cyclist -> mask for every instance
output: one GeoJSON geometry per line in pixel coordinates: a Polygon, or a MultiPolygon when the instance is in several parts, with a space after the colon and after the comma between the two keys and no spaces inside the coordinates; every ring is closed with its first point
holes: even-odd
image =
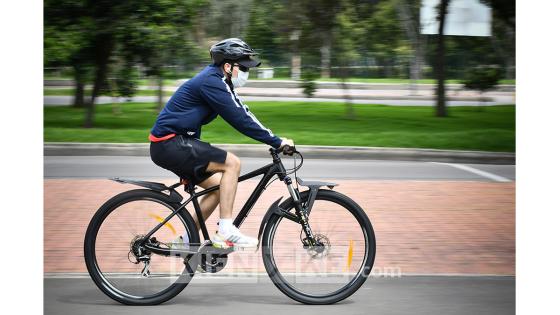
{"type": "MultiPolygon", "coordinates": [[[[201,126],[209,123],[219,115],[237,130],[247,136],[276,148],[295,145],[291,139],[279,138],[263,125],[259,121],[237,95],[235,89],[244,85],[248,78],[250,68],[257,67],[262,63],[256,58],[257,54],[247,43],[237,38],[230,38],[218,42],[209,49],[213,63],[204,68],[200,73],[180,86],[159,114],[149,136],[151,160],[157,165],[171,171],[181,178],[204,188],[220,185],[220,189],[205,196],[199,204],[205,221],[220,203],[220,215],[217,232],[212,237],[213,246],[223,248],[244,248],[257,246],[258,240],[243,234],[233,225],[232,215],[241,163],[237,156],[200,140],[201,126]]],[[[173,240],[172,247],[181,247],[189,243],[187,233],[173,240]]],[[[195,220],[199,230],[199,221],[195,220]]]]}

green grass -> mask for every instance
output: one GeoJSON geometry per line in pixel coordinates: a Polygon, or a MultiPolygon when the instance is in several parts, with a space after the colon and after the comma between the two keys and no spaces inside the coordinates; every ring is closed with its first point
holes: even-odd
{"type": "MultiPolygon", "coordinates": [[[[490,106],[481,110],[475,107],[451,107],[447,118],[435,118],[433,107],[402,107],[378,105],[354,105],[357,116],[355,120],[345,119],[345,104],[324,102],[318,103],[294,102],[248,102],[252,110],[262,123],[280,136],[292,138],[298,144],[319,145],[401,147],[476,150],[511,152],[515,150],[515,106],[490,106]]],[[[95,128],[87,129],[81,128],[84,117],[84,110],[70,107],[44,107],[44,137],[46,142],[147,142],[147,137],[157,115],[153,103],[126,103],[121,105],[122,114],[118,115],[113,114],[111,105],[97,105],[95,116],[95,128]]],[[[239,133],[220,118],[203,127],[202,140],[214,143],[258,143],[239,133]]]]}

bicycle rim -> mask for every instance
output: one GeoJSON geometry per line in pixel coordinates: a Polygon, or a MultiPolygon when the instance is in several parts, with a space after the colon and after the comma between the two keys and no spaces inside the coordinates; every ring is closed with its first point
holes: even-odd
{"type": "MultiPolygon", "coordinates": [[[[97,231],[95,239],[95,268],[103,283],[113,294],[132,300],[156,298],[165,294],[181,283],[187,283],[185,266],[182,258],[173,256],[165,256],[153,254],[149,255],[148,273],[144,273],[146,264],[138,260],[132,251],[134,242],[146,234],[175,210],[171,206],[160,200],[149,197],[142,197],[119,204],[104,218],[97,231]]],[[[176,215],[151,236],[161,243],[170,243],[178,236],[188,231],[188,227],[182,216],[176,215]]],[[[161,245],[168,246],[171,244],[161,245]]]]}
{"type": "Polygon", "coordinates": [[[323,251],[303,246],[302,240],[305,236],[299,224],[282,217],[279,217],[271,228],[269,244],[271,260],[277,274],[279,281],[291,291],[306,297],[319,299],[338,295],[351,289],[355,283],[360,281],[364,273],[369,252],[371,247],[365,229],[357,216],[343,205],[330,200],[322,199],[319,195],[309,216],[310,225],[313,232],[324,246],[323,251]]]}

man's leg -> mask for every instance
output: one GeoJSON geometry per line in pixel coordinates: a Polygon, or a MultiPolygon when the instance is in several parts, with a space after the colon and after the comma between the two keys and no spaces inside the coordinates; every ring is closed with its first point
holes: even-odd
{"type": "MultiPolygon", "coordinates": [[[[220,190],[216,190],[203,196],[199,204],[201,209],[202,215],[205,222],[213,212],[217,206],[219,202],[220,196],[220,190]]],[[[221,173],[216,173],[211,176],[202,182],[197,185],[206,189],[220,184],[221,177],[221,173]]],[[[200,229],[200,223],[197,215],[193,212],[192,216],[194,219],[197,231],[201,230],[200,229]]],[[[189,236],[187,232],[184,232],[181,237],[184,243],[189,243],[189,236]]]]}
{"type": "MultiPolygon", "coordinates": [[[[220,201],[220,189],[212,192],[205,195],[200,202],[200,207],[205,222],[213,212],[217,206],[220,201]]],[[[215,186],[220,185],[222,174],[220,173],[216,173],[211,176],[204,181],[197,185],[205,189],[215,186]]],[[[197,230],[200,230],[200,224],[197,218],[195,221],[197,230]]],[[[196,218],[196,215],[192,217],[196,218]]]]}
{"type": "Polygon", "coordinates": [[[220,207],[220,219],[231,219],[233,211],[233,203],[234,203],[241,166],[241,163],[238,157],[228,151],[225,163],[210,162],[207,168],[207,171],[214,172],[221,172],[219,201],[220,207]]]}
{"type": "Polygon", "coordinates": [[[241,166],[240,159],[228,151],[225,163],[220,163],[210,162],[207,169],[208,171],[217,172],[221,172],[222,176],[220,182],[220,212],[219,229],[218,233],[213,236],[212,241],[214,247],[223,248],[231,248],[232,246],[236,248],[251,248],[258,245],[258,239],[243,235],[233,224],[232,219],[233,208],[241,166]]]}

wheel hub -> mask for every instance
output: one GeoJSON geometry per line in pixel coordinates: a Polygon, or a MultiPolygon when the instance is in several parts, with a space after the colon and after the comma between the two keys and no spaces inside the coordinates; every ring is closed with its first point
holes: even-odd
{"type": "Polygon", "coordinates": [[[129,260],[134,263],[137,264],[141,262],[145,262],[150,260],[151,252],[148,251],[141,243],[145,235],[137,235],[131,240],[130,247],[129,256],[129,260]],[[131,253],[137,261],[133,262],[130,258],[131,253]]]}
{"type": "Polygon", "coordinates": [[[324,257],[328,255],[329,252],[331,247],[330,242],[327,236],[322,234],[316,234],[314,238],[314,244],[316,245],[307,245],[303,247],[306,248],[308,255],[309,255],[314,259],[319,259],[324,257]]]}

